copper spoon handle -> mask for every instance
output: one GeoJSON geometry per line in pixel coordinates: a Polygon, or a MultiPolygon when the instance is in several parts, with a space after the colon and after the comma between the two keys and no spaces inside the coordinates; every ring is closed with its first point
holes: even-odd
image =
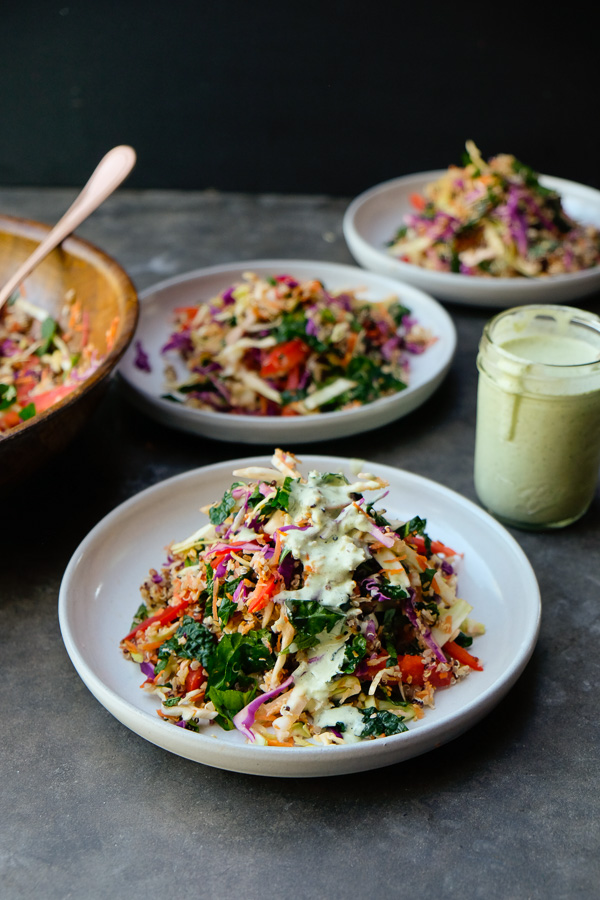
{"type": "Polygon", "coordinates": [[[33,252],[17,270],[0,291],[0,309],[20,284],[42,260],[70,234],[117,188],[131,171],[136,161],[136,154],[131,146],[121,145],[112,149],[103,157],[80,193],[64,215],[33,252]]]}

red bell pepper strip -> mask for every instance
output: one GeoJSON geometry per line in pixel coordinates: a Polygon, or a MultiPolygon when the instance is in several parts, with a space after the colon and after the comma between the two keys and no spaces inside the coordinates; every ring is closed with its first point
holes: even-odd
{"type": "Polygon", "coordinates": [[[75,390],[78,385],[75,383],[61,385],[34,396],[30,395],[28,399],[34,402],[37,413],[44,411],[67,396],[75,390]]]}
{"type": "Polygon", "coordinates": [[[407,654],[398,658],[398,662],[402,675],[403,682],[411,683],[421,687],[424,682],[424,677],[425,665],[422,658],[417,655],[407,654]]]}
{"type": "Polygon", "coordinates": [[[198,689],[204,680],[204,672],[203,668],[193,669],[189,669],[185,681],[185,693],[198,689]]]}
{"type": "Polygon", "coordinates": [[[426,201],[424,197],[417,193],[411,193],[409,196],[410,204],[416,209],[420,211],[424,210],[426,205],[426,201]]]}
{"type": "Polygon", "coordinates": [[[187,598],[172,606],[169,606],[160,612],[144,620],[129,633],[123,640],[129,640],[141,631],[145,630],[150,626],[154,624],[166,624],[177,618],[186,606],[190,604],[192,598],[187,598]]]}
{"type": "Polygon", "coordinates": [[[188,328],[191,324],[198,312],[199,306],[182,306],[175,308],[174,312],[182,321],[183,328],[188,328]]]}
{"type": "Polygon", "coordinates": [[[444,652],[451,656],[463,665],[466,665],[475,670],[479,671],[483,671],[483,667],[478,658],[469,653],[467,650],[456,643],[452,641],[448,641],[443,645],[444,652]]]}
{"type": "Polygon", "coordinates": [[[295,367],[304,363],[310,353],[310,348],[299,338],[295,338],[291,340],[278,345],[268,352],[263,358],[260,371],[261,377],[276,377],[286,374],[295,367]]]}

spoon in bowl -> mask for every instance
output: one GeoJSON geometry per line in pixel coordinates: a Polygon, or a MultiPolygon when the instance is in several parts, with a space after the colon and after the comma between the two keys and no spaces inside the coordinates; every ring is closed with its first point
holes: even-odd
{"type": "Polygon", "coordinates": [[[135,151],[129,145],[120,145],[109,151],[101,160],[76,199],[58,222],[34,251],[16,271],[0,291],[0,309],[20,284],[42,260],[70,234],[118,187],[131,171],[136,161],[135,151]]]}

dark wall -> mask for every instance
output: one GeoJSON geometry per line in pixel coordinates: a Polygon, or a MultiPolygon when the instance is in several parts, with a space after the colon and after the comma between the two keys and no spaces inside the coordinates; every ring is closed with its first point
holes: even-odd
{"type": "Polygon", "coordinates": [[[115,2],[92,0],[4,0],[0,9],[2,31],[0,113],[0,185],[81,185],[105,150],[118,143],[132,143],[139,161],[129,186],[247,191],[319,192],[350,196],[383,179],[460,162],[465,139],[474,138],[485,156],[511,151],[540,171],[599,186],[597,35],[580,7],[561,4],[560,16],[546,5],[407,3],[390,0],[256,0],[122,0],[115,2]]]}

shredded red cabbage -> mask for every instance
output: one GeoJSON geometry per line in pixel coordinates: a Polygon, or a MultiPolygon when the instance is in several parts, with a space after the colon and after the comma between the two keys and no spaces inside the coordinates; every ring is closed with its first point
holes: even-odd
{"type": "Polygon", "coordinates": [[[233,717],[234,726],[246,736],[250,741],[254,742],[255,736],[251,730],[257,711],[263,703],[277,696],[293,684],[294,680],[294,676],[292,675],[276,688],[257,697],[233,717]]]}

